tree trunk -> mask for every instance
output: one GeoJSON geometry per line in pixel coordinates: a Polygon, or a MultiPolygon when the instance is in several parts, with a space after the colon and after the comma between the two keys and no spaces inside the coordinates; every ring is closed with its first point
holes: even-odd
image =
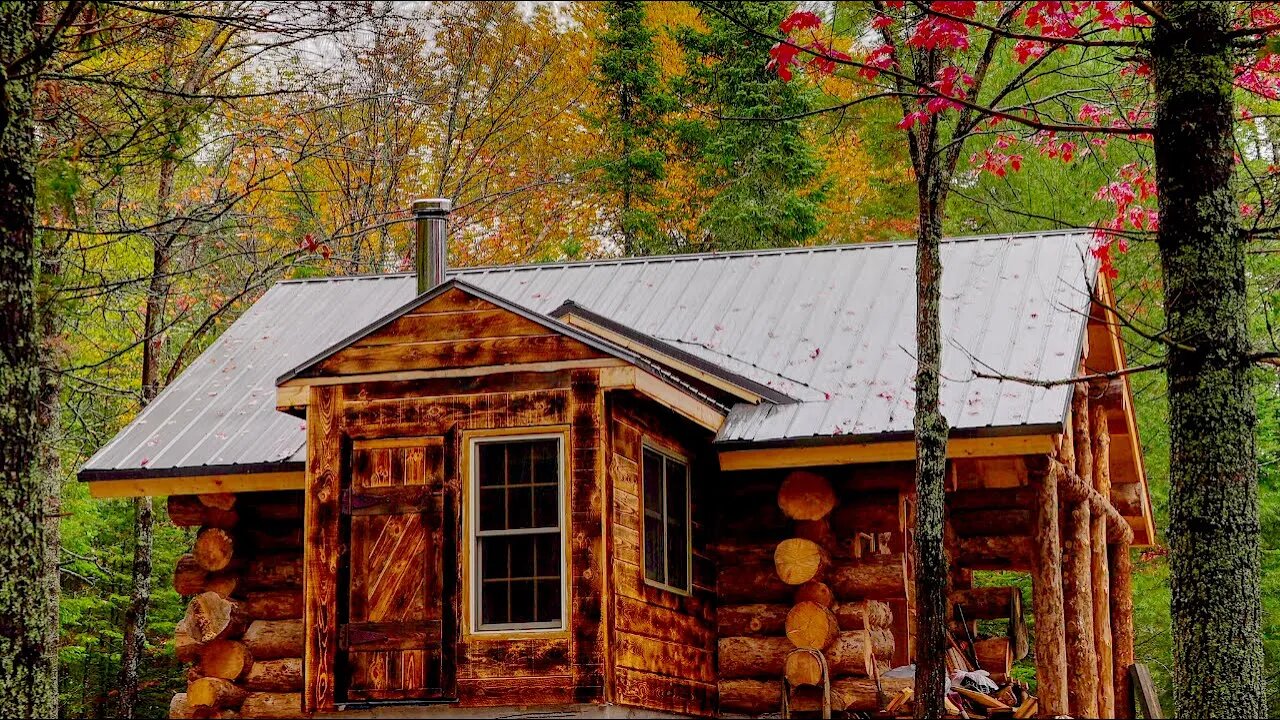
{"type": "Polygon", "coordinates": [[[1170,421],[1170,559],[1175,678],[1173,683],[1176,715],[1263,717],[1267,712],[1261,643],[1260,540],[1254,427],[1256,418],[1250,371],[1246,294],[1245,243],[1231,186],[1234,163],[1233,70],[1236,60],[1230,36],[1234,19],[1231,4],[1204,2],[1159,2],[1167,21],[1156,23],[1150,48],[1155,92],[1154,150],[1160,217],[1157,239],[1162,265],[1168,347],[1167,373],[1170,421]]]}
{"type": "MultiPolygon", "coordinates": [[[[945,501],[944,490],[948,425],[939,408],[941,355],[940,326],[940,294],[942,275],[940,248],[944,196],[943,181],[934,160],[916,161],[927,171],[917,176],[920,195],[916,263],[917,284],[915,409],[916,475],[917,506],[915,511],[914,548],[915,599],[918,626],[914,715],[918,718],[942,717],[946,678],[948,563],[944,547],[945,501]]],[[[931,143],[918,154],[924,155],[933,151],[931,143]]]]}
{"type": "MultiPolygon", "coordinates": [[[[49,588],[45,580],[46,505],[45,484],[39,472],[41,431],[39,419],[41,392],[40,344],[35,303],[36,259],[34,229],[35,197],[34,172],[35,135],[32,114],[32,93],[38,61],[31,59],[13,70],[15,77],[0,76],[0,620],[0,706],[10,715],[25,717],[55,717],[57,693],[50,670],[48,620],[49,588]]],[[[0,6],[0,66],[7,66],[34,50],[38,3],[2,2],[0,6]]]]}
{"type": "Polygon", "coordinates": [[[138,694],[138,665],[145,648],[145,633],[150,595],[150,583],[152,567],[153,521],[153,503],[150,497],[134,498],[135,520],[135,545],[130,602],[126,612],[121,663],[120,708],[120,718],[133,718],[138,694]]]}

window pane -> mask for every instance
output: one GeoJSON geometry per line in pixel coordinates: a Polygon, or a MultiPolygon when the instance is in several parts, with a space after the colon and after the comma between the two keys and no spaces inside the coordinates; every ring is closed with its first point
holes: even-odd
{"type": "Polygon", "coordinates": [[[543,528],[558,526],[559,509],[558,486],[553,484],[551,485],[540,485],[534,488],[534,509],[533,526],[543,528]]]}
{"type": "Polygon", "coordinates": [[[508,487],[507,492],[507,522],[505,528],[510,529],[524,529],[533,527],[533,492],[531,487],[526,486],[522,487],[508,487]]]}
{"type": "Polygon", "coordinates": [[[546,534],[535,536],[534,541],[536,552],[535,570],[538,576],[543,577],[558,578],[560,574],[560,534],[546,534]]]}
{"type": "Polygon", "coordinates": [[[512,623],[527,623],[534,622],[536,617],[534,602],[534,581],[530,580],[511,581],[511,617],[506,621],[512,623]]]}
{"type": "Polygon", "coordinates": [[[529,578],[535,575],[534,559],[534,544],[529,537],[508,537],[507,542],[509,543],[511,562],[511,578],[529,578]]]}
{"type": "Polygon", "coordinates": [[[650,580],[661,583],[665,583],[664,530],[661,518],[650,517],[647,513],[644,519],[644,549],[645,577],[650,580]]]}
{"type": "Polygon", "coordinates": [[[559,479],[558,467],[559,463],[558,442],[554,440],[542,440],[531,443],[533,450],[534,481],[540,483],[558,483],[559,479]]]}
{"type": "Polygon", "coordinates": [[[557,579],[551,580],[539,580],[536,585],[538,606],[536,621],[545,623],[559,621],[561,611],[561,582],[557,579]]]}
{"type": "Polygon", "coordinates": [[[687,587],[688,543],[688,477],[686,467],[683,463],[668,459],[667,464],[666,488],[667,510],[667,549],[668,575],[667,584],[682,589],[687,587]]]}
{"type": "Polygon", "coordinates": [[[479,531],[505,529],[505,491],[500,488],[482,488],[479,492],[479,531]]]}
{"type": "Polygon", "coordinates": [[[478,460],[479,483],[480,487],[499,486],[505,485],[504,467],[505,445],[500,443],[480,443],[477,450],[478,460]]]}
{"type": "Polygon", "coordinates": [[[508,542],[504,537],[481,538],[479,547],[482,558],[482,580],[503,579],[509,577],[510,573],[509,553],[508,542]]]}
{"type": "Polygon", "coordinates": [[[646,449],[643,454],[643,506],[645,514],[659,516],[662,510],[661,486],[662,482],[663,456],[651,450],[646,449]]]}

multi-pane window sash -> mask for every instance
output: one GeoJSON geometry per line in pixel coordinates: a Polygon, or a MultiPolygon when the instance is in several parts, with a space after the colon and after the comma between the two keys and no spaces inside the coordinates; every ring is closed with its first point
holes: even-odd
{"type": "Polygon", "coordinates": [[[561,498],[562,477],[560,439],[543,437],[476,441],[475,457],[476,583],[478,630],[560,629],[563,625],[562,517],[561,498]]]}
{"type": "Polygon", "coordinates": [[[691,561],[689,473],[688,465],[682,460],[647,446],[643,449],[643,521],[644,569],[646,582],[681,593],[690,591],[689,570],[691,561]]]}

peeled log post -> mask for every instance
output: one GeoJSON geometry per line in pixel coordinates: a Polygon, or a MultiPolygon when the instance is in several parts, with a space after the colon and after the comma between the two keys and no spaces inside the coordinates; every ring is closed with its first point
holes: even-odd
{"type": "Polygon", "coordinates": [[[1134,663],[1133,602],[1132,593],[1132,563],[1129,544],[1112,544],[1108,548],[1110,571],[1111,622],[1113,645],[1113,674],[1116,718],[1134,718],[1135,714],[1129,669],[1134,663]]]}
{"type": "Polygon", "coordinates": [[[246,593],[243,602],[244,609],[247,615],[253,619],[274,620],[294,619],[303,617],[303,598],[300,590],[277,590],[273,591],[258,591],[246,593]]]}
{"type": "Polygon", "coordinates": [[[175,495],[168,498],[167,509],[170,520],[174,525],[181,527],[191,527],[202,526],[229,529],[235,527],[238,522],[238,514],[233,510],[225,510],[205,505],[195,496],[187,495],[175,495]]]}
{"type": "Polygon", "coordinates": [[[282,659],[254,661],[243,683],[246,688],[257,691],[284,692],[301,692],[303,683],[302,658],[282,658],[282,659]]]}
{"type": "Polygon", "coordinates": [[[229,681],[221,678],[202,677],[189,684],[187,693],[188,703],[193,706],[221,709],[238,708],[244,701],[248,692],[229,681]]]}
{"type": "MultiPolygon", "coordinates": [[[[1095,642],[1098,652],[1099,716],[1115,717],[1115,698],[1113,644],[1110,614],[1110,582],[1106,543],[1107,523],[1105,516],[1096,515],[1091,518],[1090,536],[1091,548],[1091,576],[1093,600],[1095,642]]],[[[1111,498],[1110,459],[1110,438],[1106,411],[1102,404],[1095,402],[1092,408],[1093,477],[1094,489],[1104,498],[1111,498]]]]}
{"type": "Polygon", "coordinates": [[[809,601],[798,602],[788,613],[785,622],[786,637],[798,648],[806,649],[823,650],[833,643],[840,632],[836,617],[828,607],[809,601]]]}
{"type": "Polygon", "coordinates": [[[248,647],[255,661],[295,657],[301,657],[303,653],[303,622],[299,620],[283,620],[277,621],[255,620],[249,626],[242,639],[248,647]]]}
{"type": "Polygon", "coordinates": [[[839,625],[842,630],[850,630],[880,628],[891,628],[893,624],[893,611],[888,603],[872,600],[861,600],[855,601],[838,603],[833,609],[839,625]]]}
{"type": "Polygon", "coordinates": [[[1066,630],[1066,651],[1068,674],[1068,697],[1070,712],[1074,717],[1098,717],[1097,657],[1093,634],[1092,587],[1090,576],[1091,554],[1089,544],[1090,518],[1089,506],[1084,503],[1069,503],[1063,518],[1063,563],[1062,576],[1064,621],[1066,630]]]}
{"type": "Polygon", "coordinates": [[[858,599],[893,599],[906,597],[907,581],[903,554],[898,553],[885,555],[877,554],[864,557],[852,562],[839,564],[829,572],[827,581],[839,598],[858,599]]]}
{"type": "Polygon", "coordinates": [[[199,651],[199,671],[201,675],[235,681],[239,679],[249,668],[252,658],[245,644],[235,640],[218,640],[205,644],[199,651]]]}
{"type": "Polygon", "coordinates": [[[983,536],[958,538],[956,545],[955,564],[961,567],[980,570],[1024,570],[1030,568],[1034,551],[1031,538],[1024,536],[983,536]]]}
{"type": "Polygon", "coordinates": [[[301,693],[251,692],[246,697],[239,711],[239,716],[243,718],[296,718],[303,717],[301,693]]]}
{"type": "Polygon", "coordinates": [[[774,554],[775,569],[779,578],[788,585],[800,585],[821,576],[825,567],[829,562],[827,552],[815,542],[801,538],[790,538],[779,543],[774,554]]]}
{"type": "Polygon", "coordinates": [[[233,554],[234,542],[230,534],[225,530],[218,528],[203,528],[197,536],[192,553],[200,567],[210,572],[216,572],[224,569],[230,564],[233,554]]]}
{"type": "Polygon", "coordinates": [[[1035,505],[1036,513],[1034,548],[1032,563],[1033,585],[1033,607],[1037,632],[1035,638],[1036,671],[1039,705],[1043,713],[1050,717],[1066,714],[1068,710],[1066,679],[1067,675],[1062,580],[1060,573],[1062,560],[1058,522],[1058,482],[1062,475],[1060,465],[1050,462],[1038,477],[1035,505]]]}
{"type": "Polygon", "coordinates": [[[799,586],[795,592],[794,603],[811,602],[820,605],[825,608],[831,608],[835,603],[834,594],[830,587],[823,582],[812,580],[799,586]]]}
{"type": "Polygon", "coordinates": [[[829,481],[823,476],[809,471],[799,470],[790,473],[783,482],[778,493],[778,507],[792,520],[818,520],[827,516],[836,505],[837,499],[829,481]]]}
{"type": "Polygon", "coordinates": [[[181,630],[190,636],[196,643],[202,645],[218,640],[237,636],[245,629],[246,619],[238,604],[213,592],[204,592],[192,598],[188,606],[187,612],[180,624],[181,630]]]}

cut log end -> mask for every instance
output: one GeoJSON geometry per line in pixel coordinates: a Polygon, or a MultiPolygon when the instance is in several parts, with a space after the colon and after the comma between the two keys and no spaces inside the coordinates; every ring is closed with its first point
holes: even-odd
{"type": "Polygon", "coordinates": [[[826,649],[839,636],[839,629],[836,617],[832,611],[826,607],[810,601],[802,601],[793,607],[788,613],[785,624],[787,638],[798,648],[820,650],[826,649]]]}
{"type": "Polygon", "coordinates": [[[800,585],[818,577],[826,562],[826,552],[815,542],[801,538],[791,538],[780,542],[774,554],[775,568],[779,578],[788,585],[800,585]]]}
{"type": "Polygon", "coordinates": [[[231,562],[234,549],[234,542],[230,534],[226,530],[218,528],[203,528],[197,536],[192,553],[200,567],[209,572],[216,572],[225,569],[231,562]]]}
{"type": "Polygon", "coordinates": [[[202,675],[234,681],[239,679],[248,669],[252,661],[248,648],[241,642],[233,640],[215,640],[201,648],[199,654],[200,659],[199,666],[202,675]]]}
{"type": "Polygon", "coordinates": [[[828,515],[835,506],[837,501],[835,493],[829,481],[821,475],[807,471],[800,470],[790,473],[781,485],[778,495],[778,505],[787,516],[795,520],[818,520],[828,515]]]}
{"type": "Polygon", "coordinates": [[[796,603],[808,602],[815,603],[826,608],[834,607],[835,601],[834,594],[830,587],[823,582],[811,580],[797,587],[795,598],[796,603]]]}
{"type": "Polygon", "coordinates": [[[207,677],[201,677],[189,684],[187,695],[188,703],[195,707],[203,707],[219,709],[229,709],[239,707],[245,700],[247,692],[226,679],[207,677]]]}

